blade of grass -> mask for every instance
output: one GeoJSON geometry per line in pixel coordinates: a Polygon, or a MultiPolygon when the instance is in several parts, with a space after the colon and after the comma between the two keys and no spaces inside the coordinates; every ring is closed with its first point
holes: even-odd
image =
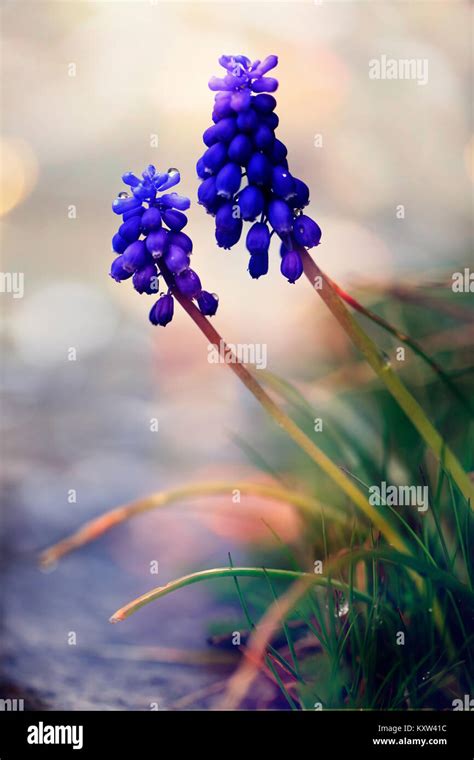
{"type": "MultiPolygon", "coordinates": [[[[301,677],[301,675],[297,658],[292,639],[286,622],[286,618],[282,616],[282,626],[287,642],[289,651],[292,659],[293,665],[294,670],[300,680],[304,682],[304,681],[301,677]]],[[[278,606],[278,598],[271,580],[267,572],[265,572],[265,577],[268,583],[275,605],[278,606]]]]}
{"type": "Polygon", "coordinates": [[[348,304],[357,311],[410,347],[427,365],[431,367],[444,383],[454,396],[468,412],[471,416],[474,412],[470,402],[459,389],[452,379],[436,361],[425,352],[420,344],[408,335],[398,329],[389,322],[372,311],[365,307],[330,278],[326,276],[335,292],[348,304]]]}
{"type": "MultiPolygon", "coordinates": [[[[306,514],[313,515],[320,511],[322,505],[313,498],[278,485],[240,481],[209,481],[154,493],[146,497],[115,508],[86,523],[74,533],[43,552],[40,556],[40,562],[43,567],[51,566],[63,556],[98,538],[112,528],[138,515],[156,508],[166,507],[170,504],[188,499],[229,494],[238,489],[243,495],[256,496],[291,504],[306,514]]],[[[336,519],[345,519],[342,512],[333,511],[336,519]]],[[[331,513],[333,508],[329,507],[331,513]]]]}
{"type": "Polygon", "coordinates": [[[332,281],[324,274],[305,248],[297,247],[302,257],[305,275],[313,287],[320,279],[322,287],[316,289],[318,294],[343,328],[353,343],[363,354],[367,361],[409,419],[427,445],[433,452],[438,460],[442,461],[466,500],[471,500],[471,508],[474,508],[474,488],[457,458],[444,441],[427,417],[423,409],[394,372],[373,341],[369,338],[349,312],[332,285],[332,281]]]}
{"type": "MultiPolygon", "coordinates": [[[[329,583],[328,579],[314,574],[280,569],[252,567],[224,567],[201,571],[184,576],[161,587],[155,588],[135,599],[115,612],[109,620],[114,623],[121,622],[148,604],[170,593],[193,584],[213,579],[227,577],[242,577],[265,578],[265,573],[277,580],[294,581],[300,579],[306,579],[308,588],[313,585],[327,587],[329,583]]],[[[371,603],[371,596],[363,592],[354,590],[354,596],[359,600],[367,603],[371,603]]],[[[347,591],[347,585],[338,581],[332,580],[331,585],[341,591],[347,591]]]]}
{"type": "MultiPolygon", "coordinates": [[[[237,576],[234,576],[234,581],[236,588],[238,599],[245,616],[250,631],[255,630],[255,625],[249,611],[247,603],[243,595],[237,576]]],[[[284,668],[290,672],[297,681],[299,676],[291,666],[269,642],[268,645],[268,649],[284,668]]],[[[234,566],[231,554],[229,551],[228,555],[230,567],[234,566]]]]}

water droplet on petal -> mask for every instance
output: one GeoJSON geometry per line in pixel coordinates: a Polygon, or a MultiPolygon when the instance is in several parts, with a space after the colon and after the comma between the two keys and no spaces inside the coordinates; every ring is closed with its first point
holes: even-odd
{"type": "Polygon", "coordinates": [[[174,167],[167,169],[167,173],[172,175],[180,172],[179,171],[177,168],[172,168],[174,167]]]}
{"type": "Polygon", "coordinates": [[[128,192],[124,191],[118,194],[118,198],[121,199],[125,199],[129,197],[129,196],[128,192]]]}

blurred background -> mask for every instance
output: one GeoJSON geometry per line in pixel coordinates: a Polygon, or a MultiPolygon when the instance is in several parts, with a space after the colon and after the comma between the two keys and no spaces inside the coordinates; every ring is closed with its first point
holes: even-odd
{"type": "MultiPolygon", "coordinates": [[[[213,95],[206,86],[221,54],[244,54],[253,59],[277,53],[279,137],[287,144],[291,170],[311,187],[310,212],[324,232],[316,257],[321,268],[350,290],[361,289],[368,304],[393,287],[437,284],[450,293],[451,274],[469,264],[474,143],[469,108],[470,64],[469,3],[457,2],[7,2],[2,3],[2,135],[0,144],[2,272],[24,272],[24,298],[0,292],[2,359],[2,676],[5,694],[26,694],[27,703],[57,709],[148,709],[152,702],[167,710],[225,675],[234,659],[199,666],[210,620],[233,615],[232,603],[200,585],[163,600],[120,626],[109,626],[108,615],[135,595],[186,572],[226,564],[229,549],[236,563],[265,551],[274,539],[262,522],[262,516],[304,555],[305,539],[300,520],[289,507],[249,499],[237,512],[230,497],[204,501],[202,512],[181,504],[138,518],[60,563],[51,574],[38,571],[36,552],[107,509],[153,491],[212,478],[266,478],[240,440],[280,468],[290,467],[293,454],[228,369],[208,363],[206,341],[180,309],[168,329],[154,328],[147,321],[152,299],[110,279],[110,241],[118,222],[110,210],[125,171],[139,172],[151,162],[161,169],[177,166],[183,176],[178,191],[195,199],[198,185],[194,165],[203,151],[201,135],[210,123],[213,95]],[[429,82],[370,80],[369,60],[381,57],[428,59],[429,82]],[[184,653],[196,650],[198,667],[183,663],[184,653]],[[149,574],[152,560],[159,561],[159,577],[149,574]],[[153,417],[159,421],[159,432],[149,430],[153,417]]],[[[280,274],[276,249],[266,278],[250,280],[243,241],[230,252],[215,247],[213,220],[194,202],[186,230],[194,240],[195,264],[206,288],[219,294],[220,306],[214,324],[228,342],[267,344],[268,368],[306,390],[318,416],[341,415],[375,452],[381,423],[377,413],[368,420],[345,405],[341,392],[348,382],[371,383],[324,306],[305,281],[290,287],[280,274]]],[[[403,310],[389,305],[385,314],[403,328],[403,310]]],[[[424,322],[424,333],[437,332],[434,313],[424,322]]]]}

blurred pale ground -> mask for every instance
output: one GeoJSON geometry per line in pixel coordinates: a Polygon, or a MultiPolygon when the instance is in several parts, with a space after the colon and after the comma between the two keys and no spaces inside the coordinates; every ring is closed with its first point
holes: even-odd
{"type": "MultiPolygon", "coordinates": [[[[221,53],[244,53],[253,59],[277,53],[279,135],[288,146],[291,170],[311,185],[311,212],[324,231],[317,259],[328,273],[346,284],[450,271],[465,263],[470,229],[470,162],[473,154],[469,118],[470,50],[469,5],[462,2],[212,2],[4,2],[2,6],[2,92],[1,193],[2,272],[25,272],[25,298],[2,292],[3,464],[3,542],[8,555],[3,570],[4,672],[10,680],[33,687],[50,707],[146,709],[155,699],[164,707],[215,677],[203,671],[93,657],[116,642],[202,648],[208,619],[224,613],[214,608],[212,590],[194,587],[147,609],[120,627],[108,626],[107,617],[118,605],[157,583],[147,568],[152,558],[160,561],[159,583],[185,572],[225,563],[228,548],[243,559],[246,535],[261,538],[260,505],[255,505],[255,519],[212,523],[193,518],[180,507],[143,517],[88,549],[64,560],[53,574],[41,575],[33,565],[34,552],[103,510],[153,490],[206,477],[249,474],[250,468],[229,434],[237,433],[257,447],[269,425],[228,370],[208,364],[206,342],[182,312],[167,329],[152,328],[146,319],[152,300],[109,280],[110,239],[118,223],[110,209],[125,170],[141,171],[148,163],[182,170],[181,192],[196,196],[195,163],[202,151],[201,134],[210,122],[212,96],[206,85],[221,53]],[[429,59],[429,82],[369,80],[368,61],[383,56],[429,59]],[[77,631],[78,648],[66,647],[67,632],[77,631]],[[67,504],[69,488],[77,488],[77,504],[67,504]],[[148,431],[151,417],[159,418],[159,433],[148,431]],[[77,362],[66,360],[69,347],[77,349],[77,362]],[[398,204],[405,205],[405,220],[395,217],[398,204]],[[77,219],[67,218],[70,205],[77,206],[77,219]],[[156,133],[159,147],[149,144],[156,133]]],[[[243,243],[230,253],[215,248],[212,219],[194,204],[187,229],[194,241],[196,266],[206,287],[219,293],[221,305],[214,323],[228,341],[268,345],[268,368],[292,380],[300,369],[334,351],[345,357],[344,341],[306,282],[290,287],[279,274],[276,250],[270,275],[254,283],[248,276],[243,243]]],[[[297,527],[289,513],[280,511],[280,531],[290,539],[297,527]]]]}

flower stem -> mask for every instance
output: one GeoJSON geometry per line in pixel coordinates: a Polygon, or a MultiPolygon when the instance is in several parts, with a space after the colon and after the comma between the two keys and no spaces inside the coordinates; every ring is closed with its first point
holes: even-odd
{"type": "Polygon", "coordinates": [[[474,505],[474,488],[457,458],[444,441],[427,417],[423,409],[394,372],[377,347],[354,319],[342,301],[329,278],[324,274],[305,248],[299,246],[298,250],[302,257],[305,275],[314,288],[319,279],[322,287],[315,288],[326,305],[338,321],[357,348],[361,351],[372,368],[405,413],[426,443],[451,476],[466,500],[471,500],[471,509],[474,505]]]}
{"type": "Polygon", "coordinates": [[[315,463],[335,482],[381,532],[389,543],[403,551],[407,551],[407,546],[396,530],[374,506],[369,503],[363,494],[350,478],[336,465],[332,461],[270,397],[246,367],[240,362],[235,354],[225,343],[219,334],[208,320],[189,299],[174,291],[174,295],[188,314],[211,344],[215,345],[226,363],[274,420],[315,463]]]}

